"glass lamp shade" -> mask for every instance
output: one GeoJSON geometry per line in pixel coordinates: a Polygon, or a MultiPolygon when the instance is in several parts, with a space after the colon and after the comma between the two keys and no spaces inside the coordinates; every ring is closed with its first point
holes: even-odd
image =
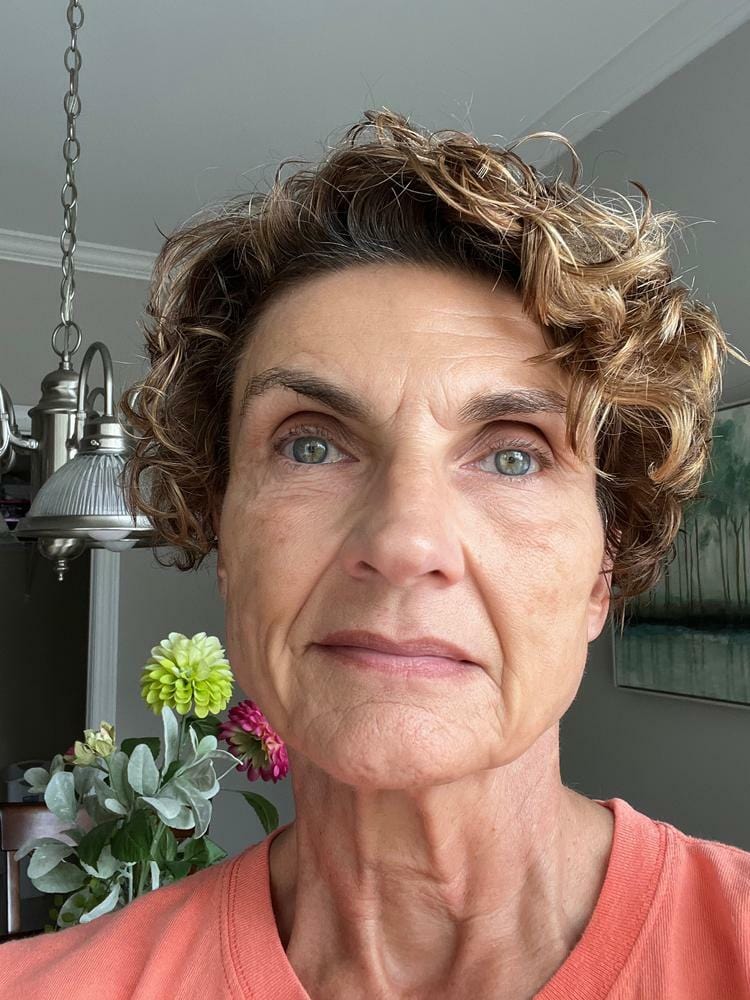
{"type": "Polygon", "coordinates": [[[153,529],[146,516],[133,517],[126,508],[120,480],[126,459],[122,454],[104,451],[100,453],[81,452],[64,464],[44,482],[36,494],[27,514],[16,526],[15,535],[21,539],[79,539],[87,547],[102,547],[117,551],[150,544],[153,529]]]}

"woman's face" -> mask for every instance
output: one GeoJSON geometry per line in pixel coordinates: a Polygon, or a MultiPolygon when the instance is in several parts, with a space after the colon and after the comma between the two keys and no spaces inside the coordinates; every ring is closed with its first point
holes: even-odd
{"type": "Polygon", "coordinates": [[[232,397],[230,477],[216,526],[219,539],[218,579],[226,605],[227,653],[242,690],[257,702],[286,743],[339,780],[362,786],[391,788],[440,783],[515,760],[564,714],[577,692],[590,643],[603,628],[608,606],[603,527],[596,505],[591,447],[582,463],[565,444],[565,413],[554,397],[565,400],[569,379],[557,366],[531,366],[526,359],[547,349],[542,328],[523,315],[518,294],[485,278],[418,265],[366,265],[308,279],[268,305],[237,369],[232,397]],[[401,677],[364,667],[319,645],[331,631],[365,629],[398,640],[430,636],[459,645],[474,662],[445,677],[414,672],[401,677]],[[513,392],[526,394],[527,400],[468,414],[461,412],[471,397],[513,392]],[[282,368],[305,374],[306,394],[263,378],[263,373],[282,368]],[[357,411],[322,399],[315,390],[325,381],[359,403],[357,411]]]}

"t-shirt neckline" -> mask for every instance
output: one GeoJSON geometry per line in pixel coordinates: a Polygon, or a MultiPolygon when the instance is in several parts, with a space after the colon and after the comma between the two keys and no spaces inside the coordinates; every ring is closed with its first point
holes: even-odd
{"type": "MultiPolygon", "coordinates": [[[[580,939],[550,980],[540,990],[533,1000],[606,1000],[632,950],[649,912],[663,865],[666,846],[666,827],[633,809],[623,798],[606,800],[593,799],[614,813],[613,841],[602,887],[596,905],[580,939]]],[[[227,869],[226,890],[223,895],[225,923],[223,929],[227,974],[236,979],[240,996],[262,1000],[310,1000],[288,959],[279,935],[272,903],[268,849],[276,836],[293,824],[292,820],[270,833],[265,839],[241,852],[227,869]]]]}

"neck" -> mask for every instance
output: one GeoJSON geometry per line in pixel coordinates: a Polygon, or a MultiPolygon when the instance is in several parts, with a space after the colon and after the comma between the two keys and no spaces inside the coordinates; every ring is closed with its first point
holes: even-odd
{"type": "Polygon", "coordinates": [[[287,957],[311,996],[500,996],[530,997],[551,977],[580,937],[599,895],[611,846],[612,818],[610,811],[562,786],[559,771],[558,732],[556,725],[514,762],[446,784],[422,788],[368,789],[340,783],[302,757],[290,752],[296,811],[296,822],[273,841],[270,858],[272,895],[279,932],[287,957]]]}

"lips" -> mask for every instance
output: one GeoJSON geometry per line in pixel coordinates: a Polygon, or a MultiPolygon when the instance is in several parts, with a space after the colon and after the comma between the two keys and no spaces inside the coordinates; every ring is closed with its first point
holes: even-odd
{"type": "Polygon", "coordinates": [[[363,630],[341,630],[329,634],[317,644],[322,645],[353,646],[365,648],[394,655],[409,656],[437,656],[455,660],[475,663],[468,652],[455,644],[433,636],[424,636],[396,641],[380,634],[363,630]]]}

